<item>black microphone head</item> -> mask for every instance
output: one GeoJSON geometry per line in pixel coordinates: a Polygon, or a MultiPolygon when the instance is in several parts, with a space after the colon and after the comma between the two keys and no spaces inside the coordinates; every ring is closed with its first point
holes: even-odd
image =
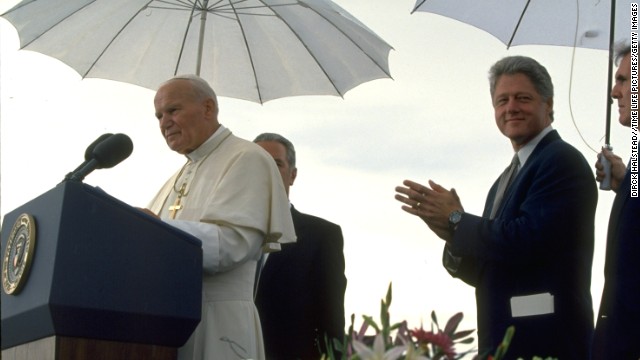
{"type": "Polygon", "coordinates": [[[92,159],[93,155],[93,151],[98,144],[99,144],[106,139],[114,135],[111,133],[105,133],[99,137],[95,140],[86,148],[84,157],[86,162],[92,159]]]}
{"type": "Polygon", "coordinates": [[[94,147],[92,154],[92,158],[98,162],[97,169],[110,168],[116,165],[128,157],[132,153],[133,145],[131,138],[124,134],[119,133],[108,137],[94,147]]]}
{"type": "Polygon", "coordinates": [[[84,158],[85,156],[85,161],[81,164],[74,170],[65,176],[65,180],[69,180],[78,172],[85,168],[93,159],[93,151],[97,145],[114,134],[106,133],[98,137],[96,140],[95,140],[86,148],[84,158]]]}

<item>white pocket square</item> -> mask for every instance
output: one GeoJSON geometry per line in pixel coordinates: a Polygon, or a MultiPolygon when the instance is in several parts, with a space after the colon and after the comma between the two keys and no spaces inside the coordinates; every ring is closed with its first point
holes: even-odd
{"type": "Polygon", "coordinates": [[[530,295],[513,297],[510,299],[511,311],[512,317],[522,317],[526,316],[550,314],[554,313],[554,299],[550,292],[530,295]]]}

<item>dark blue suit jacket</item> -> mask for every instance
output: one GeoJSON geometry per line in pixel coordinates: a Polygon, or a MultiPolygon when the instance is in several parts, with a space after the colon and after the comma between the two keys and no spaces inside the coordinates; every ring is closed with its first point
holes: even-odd
{"type": "Polygon", "coordinates": [[[340,226],[320,218],[301,213],[292,206],[291,212],[297,239],[296,243],[282,245],[282,251],[269,254],[261,275],[257,291],[256,302],[262,325],[266,356],[268,360],[320,359],[320,347],[324,353],[325,333],[330,339],[335,337],[342,341],[345,333],[344,297],[346,288],[345,263],[343,252],[343,238],[340,226]]]}
{"type": "Polygon", "coordinates": [[[628,170],[613,203],[608,228],[605,270],[605,281],[596,329],[593,359],[607,359],[636,360],[640,358],[640,197],[631,198],[631,172],[628,170]]]}
{"type": "Polygon", "coordinates": [[[480,353],[493,353],[510,325],[515,325],[515,334],[507,355],[509,359],[521,356],[528,359],[534,356],[553,356],[562,359],[587,359],[593,328],[593,313],[590,289],[594,239],[594,220],[597,197],[596,183],[589,165],[580,152],[562,140],[555,130],[541,140],[518,174],[505,196],[501,207],[493,220],[488,220],[497,186],[497,181],[491,188],[486,203],[483,217],[465,213],[451,241],[447,246],[452,254],[463,258],[456,272],[448,269],[454,277],[458,277],[476,288],[478,330],[480,353]],[[554,312],[550,314],[512,317],[510,298],[550,292],[554,299],[554,312]]]}

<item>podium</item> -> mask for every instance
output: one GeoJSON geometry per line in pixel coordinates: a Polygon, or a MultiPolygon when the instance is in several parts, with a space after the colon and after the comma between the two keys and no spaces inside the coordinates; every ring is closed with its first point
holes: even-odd
{"type": "Polygon", "coordinates": [[[1,337],[2,359],[175,359],[178,348],[186,342],[200,321],[202,290],[202,252],[199,240],[106,194],[101,190],[79,182],[67,181],[5,215],[2,228],[2,258],[1,337]],[[12,292],[5,289],[18,282],[18,287],[12,292]],[[19,267],[27,260],[27,267],[19,267]]]}

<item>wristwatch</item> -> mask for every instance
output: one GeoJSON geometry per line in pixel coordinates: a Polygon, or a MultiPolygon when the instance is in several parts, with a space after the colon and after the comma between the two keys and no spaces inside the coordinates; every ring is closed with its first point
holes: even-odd
{"type": "Polygon", "coordinates": [[[458,225],[461,220],[464,213],[462,211],[458,210],[453,210],[449,215],[448,221],[450,230],[455,231],[458,225]]]}

